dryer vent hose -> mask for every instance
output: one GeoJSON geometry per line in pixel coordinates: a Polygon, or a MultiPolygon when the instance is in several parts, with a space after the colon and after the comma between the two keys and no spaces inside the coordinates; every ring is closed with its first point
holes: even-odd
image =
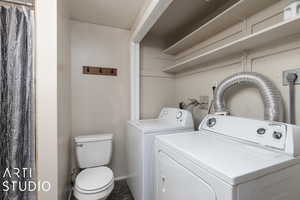
{"type": "Polygon", "coordinates": [[[283,109],[283,104],[282,97],[279,90],[275,86],[268,78],[261,74],[253,72],[241,72],[243,73],[238,73],[231,76],[222,81],[217,87],[214,93],[214,106],[215,112],[225,112],[230,113],[226,106],[225,98],[225,94],[230,88],[239,87],[242,85],[248,85],[256,87],[261,95],[263,100],[264,106],[264,119],[266,120],[282,122],[284,120],[283,109]]]}

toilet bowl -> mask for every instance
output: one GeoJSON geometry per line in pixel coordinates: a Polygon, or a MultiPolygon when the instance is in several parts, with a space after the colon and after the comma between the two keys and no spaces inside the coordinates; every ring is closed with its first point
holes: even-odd
{"type": "Polygon", "coordinates": [[[107,167],[102,167],[87,168],[82,171],[77,175],[74,188],[74,196],[75,196],[77,200],[105,200],[114,188],[114,179],[112,171],[107,167]]]}
{"type": "Polygon", "coordinates": [[[78,200],[105,200],[109,195],[112,191],[114,187],[114,178],[112,170],[106,166],[111,159],[112,151],[112,134],[100,134],[96,135],[91,135],[81,136],[75,137],[76,153],[79,168],[83,170],[76,176],[75,184],[73,189],[75,198],[78,200]]]}

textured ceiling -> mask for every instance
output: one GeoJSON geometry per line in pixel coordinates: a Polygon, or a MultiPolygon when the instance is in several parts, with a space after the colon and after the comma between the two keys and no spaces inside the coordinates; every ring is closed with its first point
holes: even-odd
{"type": "Polygon", "coordinates": [[[144,4],[145,0],[70,0],[71,16],[72,19],[81,21],[91,23],[108,26],[125,29],[130,29],[134,23],[137,16],[139,12],[144,4]]]}

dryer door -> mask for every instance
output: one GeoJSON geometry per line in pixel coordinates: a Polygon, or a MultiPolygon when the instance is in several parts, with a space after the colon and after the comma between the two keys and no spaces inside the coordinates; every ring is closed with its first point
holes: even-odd
{"type": "Polygon", "coordinates": [[[157,200],[181,200],[185,199],[192,200],[216,200],[216,195],[213,189],[204,181],[198,176],[185,168],[166,154],[161,151],[158,154],[158,159],[157,189],[157,200]]]}

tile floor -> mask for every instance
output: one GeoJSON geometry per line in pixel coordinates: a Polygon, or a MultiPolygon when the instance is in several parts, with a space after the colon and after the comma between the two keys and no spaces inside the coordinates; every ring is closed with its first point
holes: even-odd
{"type": "MultiPolygon", "coordinates": [[[[122,180],[120,181],[116,181],[115,184],[114,188],[112,192],[108,198],[106,199],[109,200],[134,200],[134,199],[130,191],[126,182],[126,180],[122,180]]],[[[72,200],[76,200],[74,196],[72,199],[72,200]]]]}
{"type": "Polygon", "coordinates": [[[112,192],[108,198],[107,200],[134,200],[134,199],[130,191],[126,182],[126,180],[122,180],[120,181],[116,181],[115,184],[114,188],[112,192]]]}

